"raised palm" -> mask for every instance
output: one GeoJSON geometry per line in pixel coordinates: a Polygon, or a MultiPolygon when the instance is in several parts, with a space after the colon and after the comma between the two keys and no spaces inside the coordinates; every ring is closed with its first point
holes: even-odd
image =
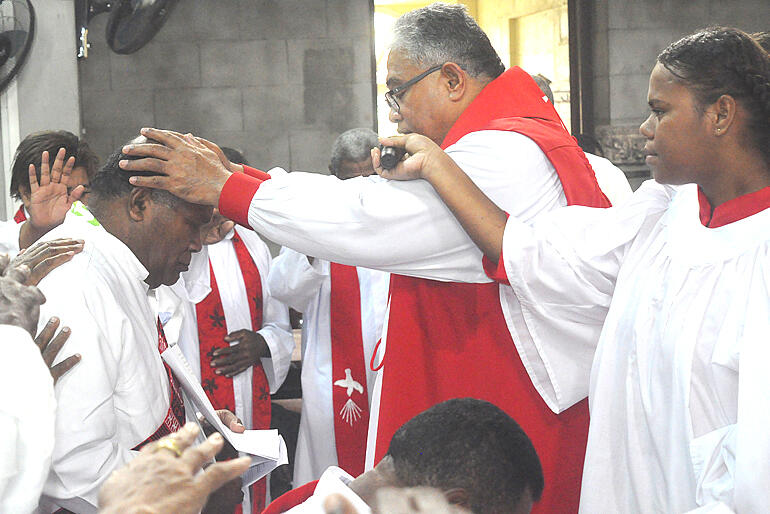
{"type": "Polygon", "coordinates": [[[34,165],[30,164],[29,169],[30,191],[30,200],[27,206],[30,222],[36,229],[49,230],[61,224],[72,203],[81,198],[85,190],[81,184],[68,193],[69,180],[75,161],[75,157],[70,157],[65,164],[64,159],[66,152],[62,147],[57,154],[52,168],[49,168],[49,155],[47,151],[42,152],[40,178],[39,183],[34,165]]]}

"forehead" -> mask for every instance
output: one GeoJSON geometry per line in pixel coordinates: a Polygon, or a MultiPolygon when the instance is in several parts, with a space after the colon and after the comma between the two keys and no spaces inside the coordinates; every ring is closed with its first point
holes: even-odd
{"type": "Polygon", "coordinates": [[[389,53],[387,65],[388,72],[386,80],[387,86],[392,88],[401,84],[407,81],[422,71],[416,63],[410,59],[400,50],[393,50],[389,53]]]}
{"type": "Polygon", "coordinates": [[[208,223],[212,219],[213,208],[209,206],[199,205],[186,202],[181,202],[179,208],[174,211],[179,218],[183,218],[194,224],[201,225],[208,223]]]}
{"type": "Polygon", "coordinates": [[[649,83],[648,96],[648,100],[672,101],[684,94],[689,94],[689,90],[664,66],[657,62],[651,73],[649,83]]]}

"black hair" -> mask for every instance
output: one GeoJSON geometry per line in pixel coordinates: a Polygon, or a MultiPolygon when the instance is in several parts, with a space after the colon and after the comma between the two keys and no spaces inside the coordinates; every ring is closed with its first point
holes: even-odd
{"type": "Polygon", "coordinates": [[[233,148],[227,147],[220,147],[222,151],[231,163],[241,164],[249,166],[249,164],[244,155],[242,151],[233,148]]]}
{"type": "Polygon", "coordinates": [[[487,77],[492,80],[502,74],[505,68],[486,34],[469,14],[465,6],[440,3],[436,3],[408,12],[398,18],[393,27],[394,36],[392,50],[404,51],[406,57],[427,67],[443,64],[450,61],[457,64],[473,78],[487,77]]]}
{"type": "Polygon", "coordinates": [[[770,166],[770,56],[752,36],[738,29],[721,27],[710,27],[685,37],[667,47],[658,57],[658,61],[692,91],[701,107],[705,107],[713,103],[722,95],[729,95],[741,102],[749,115],[748,126],[748,136],[763,155],[765,162],[770,166]]]}
{"type": "MultiPolygon", "coordinates": [[[[134,176],[157,176],[161,174],[150,171],[133,171],[129,172],[119,167],[119,161],[124,160],[136,160],[143,157],[123,154],[121,150],[117,150],[109,156],[102,167],[91,180],[91,195],[89,199],[89,208],[96,213],[101,209],[101,201],[127,196],[136,186],[129,183],[129,177],[134,176]]],[[[152,189],[152,199],[173,208],[179,205],[180,199],[163,190],[152,189]]],[[[129,142],[138,144],[155,141],[146,139],[143,135],[129,142]]]]}
{"type": "Polygon", "coordinates": [[[21,199],[21,191],[29,191],[29,165],[34,164],[38,180],[40,180],[42,153],[47,150],[49,154],[49,162],[51,166],[60,148],[65,148],[65,161],[71,157],[75,157],[75,167],[84,167],[89,178],[92,179],[97,169],[99,159],[87,143],[70,132],[62,130],[58,131],[41,131],[30,134],[19,144],[14,157],[9,192],[14,199],[21,199]]]}
{"type": "Polygon", "coordinates": [[[545,484],[540,461],[528,436],[510,416],[489,402],[470,398],[448,400],[436,405],[409,420],[394,434],[387,453],[392,457],[397,479],[407,487],[427,486],[445,490],[462,487],[469,494],[469,507],[475,513],[509,512],[520,500],[527,489],[536,502],[541,496],[545,484]]]}

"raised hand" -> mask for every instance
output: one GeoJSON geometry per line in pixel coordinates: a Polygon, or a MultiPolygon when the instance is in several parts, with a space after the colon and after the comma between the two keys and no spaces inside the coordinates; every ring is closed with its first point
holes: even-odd
{"type": "Polygon", "coordinates": [[[64,161],[66,153],[65,149],[61,148],[56,155],[53,166],[49,170],[49,155],[47,151],[43,151],[40,173],[40,181],[38,182],[35,167],[31,163],[29,167],[30,195],[30,203],[26,206],[29,213],[29,222],[35,230],[44,233],[48,231],[62,223],[73,202],[81,198],[86,189],[80,185],[68,192],[69,181],[75,161],[74,156],[64,161]]]}
{"type": "Polygon", "coordinates": [[[18,267],[25,264],[31,271],[26,285],[36,285],[51,271],[62,264],[71,260],[74,255],[82,251],[85,241],[63,238],[53,240],[35,243],[35,244],[19,253],[10,264],[11,267],[18,267]]]}
{"type": "Polygon", "coordinates": [[[73,367],[80,362],[81,358],[80,354],[74,354],[54,366],[53,363],[60,350],[71,334],[69,327],[63,327],[59,333],[54,337],[55,332],[59,326],[59,318],[52,317],[34,340],[39,349],[47,367],[48,367],[55,384],[59,378],[73,367]]]}
{"type": "Polygon", "coordinates": [[[135,160],[121,160],[119,166],[129,174],[133,171],[148,171],[158,173],[158,176],[132,176],[129,183],[139,187],[145,187],[165,190],[178,197],[191,203],[214,206],[218,204],[220,194],[225,183],[232,173],[225,166],[216,152],[190,134],[184,135],[175,132],[149,128],[141,130],[141,134],[158,143],[132,143],[122,148],[124,154],[143,158],[135,160]]]}
{"type": "Polygon", "coordinates": [[[262,336],[256,332],[249,330],[243,329],[232,332],[225,337],[225,341],[230,342],[238,341],[238,344],[216,350],[212,361],[211,366],[216,369],[215,373],[223,375],[227,377],[231,377],[244,371],[249,367],[258,363],[261,358],[270,356],[270,352],[266,342],[262,336]]]}

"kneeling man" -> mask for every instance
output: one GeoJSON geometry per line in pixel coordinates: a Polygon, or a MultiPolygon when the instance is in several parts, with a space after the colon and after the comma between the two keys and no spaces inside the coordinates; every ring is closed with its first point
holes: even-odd
{"type": "Polygon", "coordinates": [[[111,473],[132,459],[142,444],[177,430],[185,423],[185,413],[179,387],[159,355],[167,345],[151,299],[154,289],[163,284],[172,285],[188,267],[192,253],[201,250],[200,227],[211,219],[212,208],[188,203],[170,194],[130,185],[126,174],[118,169],[118,162],[124,155],[116,152],[92,180],[89,208],[76,201],[62,225],[47,234],[44,239],[61,237],[65,234],[85,241],[84,250],[71,261],[51,273],[38,284],[48,300],[41,308],[40,320],[48,320],[53,312],[70,327],[72,334],[61,355],[82,354],[82,364],[60,379],[55,388],[58,406],[52,467],[44,487],[41,507],[56,510],[56,506],[79,512],[96,512],[99,487],[111,473]]]}

